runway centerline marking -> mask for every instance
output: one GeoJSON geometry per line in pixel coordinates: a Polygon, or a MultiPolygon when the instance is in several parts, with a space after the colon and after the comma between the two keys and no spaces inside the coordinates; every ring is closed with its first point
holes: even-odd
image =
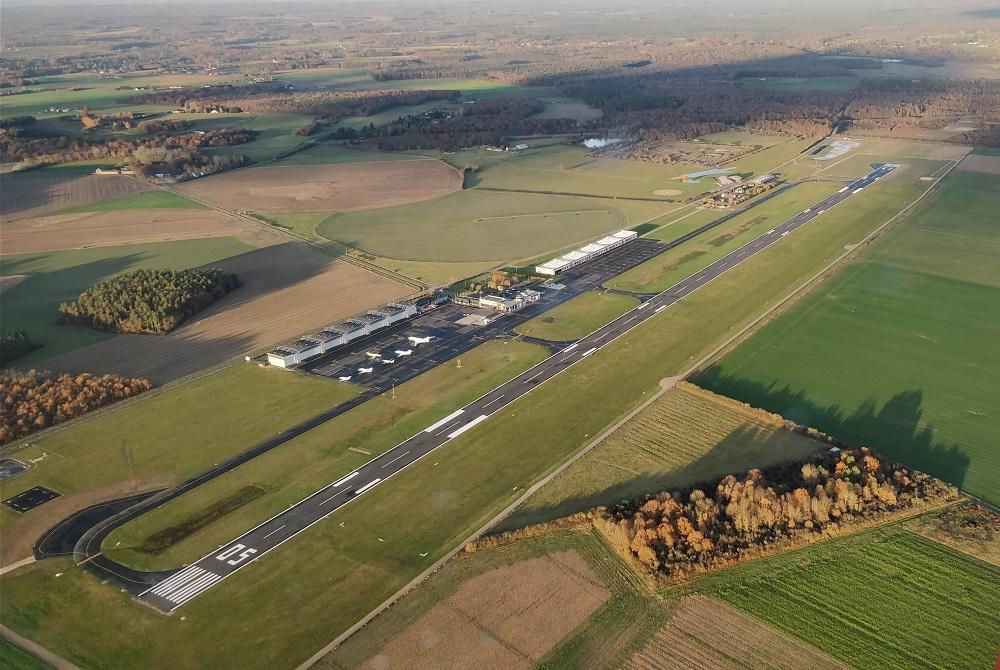
{"type": "Polygon", "coordinates": [[[408,450],[403,452],[398,456],[390,461],[381,466],[383,469],[388,466],[402,458],[410,452],[408,450]]]}
{"type": "Polygon", "coordinates": [[[262,539],[265,539],[276,533],[285,527],[288,524],[284,524],[267,534],[262,537],[262,539]]]}

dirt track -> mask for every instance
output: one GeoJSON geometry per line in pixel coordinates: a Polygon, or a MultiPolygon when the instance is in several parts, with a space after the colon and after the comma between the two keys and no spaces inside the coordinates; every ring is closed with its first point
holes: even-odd
{"type": "Polygon", "coordinates": [[[214,264],[237,274],[244,285],[166,336],[136,335],[118,335],[107,340],[39,363],[39,367],[60,371],[118,372],[124,375],[147,377],[159,385],[247,352],[256,351],[407,294],[412,289],[333,258],[304,244],[290,243],[255,250],[214,264]]]}
{"type": "Polygon", "coordinates": [[[455,667],[510,669],[531,668],[551,649],[562,640],[610,597],[609,592],[578,553],[566,551],[498,568],[472,578],[461,585],[456,593],[436,606],[386,644],[382,651],[363,665],[366,670],[406,669],[415,670],[455,667]]]}
{"type": "Polygon", "coordinates": [[[228,172],[179,185],[176,190],[231,210],[273,213],[312,212],[342,212],[392,206],[436,198],[461,189],[462,179],[458,171],[439,160],[410,160],[355,163],[340,165],[261,167],[228,172]]]}
{"type": "Polygon", "coordinates": [[[263,234],[260,230],[214,210],[184,209],[140,209],[134,210],[82,213],[19,219],[5,224],[0,232],[0,246],[5,254],[26,253],[93,247],[230,236],[260,238],[263,234]]]}
{"type": "Polygon", "coordinates": [[[113,175],[89,175],[70,179],[36,175],[4,175],[0,181],[0,187],[3,191],[2,219],[5,223],[16,219],[35,217],[67,208],[80,206],[101,200],[119,197],[152,189],[132,177],[113,175]]]}

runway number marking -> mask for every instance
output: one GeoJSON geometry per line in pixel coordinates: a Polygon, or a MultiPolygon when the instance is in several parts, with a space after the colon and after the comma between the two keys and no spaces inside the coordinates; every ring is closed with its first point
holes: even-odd
{"type": "Polygon", "coordinates": [[[237,565],[257,552],[257,549],[249,548],[242,544],[236,544],[216,556],[216,559],[225,562],[230,565],[237,565]],[[231,560],[227,560],[237,554],[239,555],[231,560]]]}

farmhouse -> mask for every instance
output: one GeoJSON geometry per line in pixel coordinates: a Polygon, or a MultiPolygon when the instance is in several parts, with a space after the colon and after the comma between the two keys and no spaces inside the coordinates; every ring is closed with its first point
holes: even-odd
{"type": "Polygon", "coordinates": [[[535,269],[537,274],[541,275],[552,276],[593,259],[613,249],[621,246],[637,238],[638,234],[634,231],[622,230],[602,238],[590,244],[539,265],[535,269]]]}
{"type": "Polygon", "coordinates": [[[415,315],[417,310],[414,304],[391,303],[327,327],[316,333],[302,337],[292,343],[279,346],[267,353],[268,363],[277,367],[285,368],[303,363],[307,360],[402,320],[415,315]]]}

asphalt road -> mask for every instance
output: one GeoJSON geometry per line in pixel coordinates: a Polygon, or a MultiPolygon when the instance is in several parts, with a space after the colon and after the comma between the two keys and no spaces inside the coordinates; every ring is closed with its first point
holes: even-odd
{"type": "Polygon", "coordinates": [[[429,453],[475,427],[508,405],[585,358],[598,354],[601,348],[794,231],[892,171],[896,165],[884,164],[815,205],[711,264],[702,270],[642,303],[634,309],[561,350],[528,370],[426,428],[422,431],[192,564],[182,569],[140,594],[140,599],[165,612],[172,611],[311,526],[322,521],[339,508],[355,500],[429,453]]]}

